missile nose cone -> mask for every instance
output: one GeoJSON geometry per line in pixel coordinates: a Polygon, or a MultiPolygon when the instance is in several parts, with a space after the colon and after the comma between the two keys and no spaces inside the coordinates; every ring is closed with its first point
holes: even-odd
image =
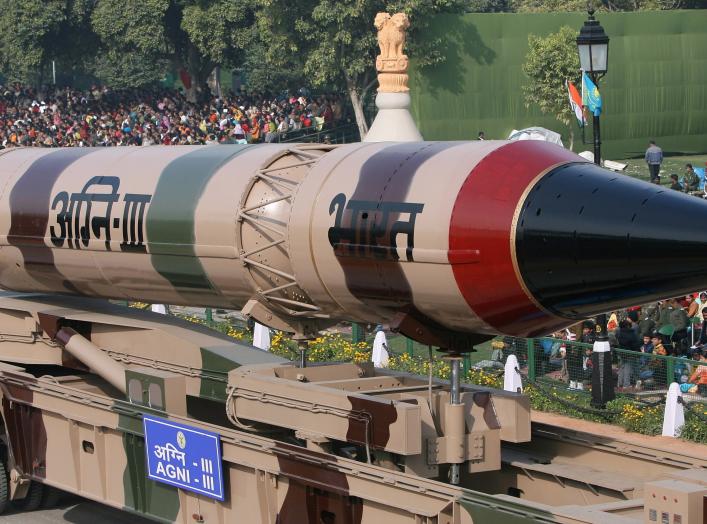
{"type": "Polygon", "coordinates": [[[589,163],[571,163],[556,168],[541,178],[528,193],[519,213],[515,233],[515,246],[519,272],[528,290],[543,308],[558,316],[579,319],[619,308],[683,294],[707,287],[707,201],[669,189],[611,172],[589,163]]]}

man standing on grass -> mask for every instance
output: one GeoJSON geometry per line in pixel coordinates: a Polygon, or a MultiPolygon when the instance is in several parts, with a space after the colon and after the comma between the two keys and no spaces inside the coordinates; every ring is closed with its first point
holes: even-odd
{"type": "Polygon", "coordinates": [[[651,140],[645,154],[645,160],[648,165],[650,176],[650,183],[660,184],[660,178],[659,174],[661,165],[663,160],[663,153],[661,148],[657,146],[655,141],[651,140]]]}

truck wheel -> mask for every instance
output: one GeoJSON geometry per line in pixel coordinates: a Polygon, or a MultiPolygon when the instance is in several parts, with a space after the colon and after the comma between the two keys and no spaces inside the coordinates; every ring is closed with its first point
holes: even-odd
{"type": "Polygon", "coordinates": [[[18,509],[25,511],[34,511],[40,508],[44,492],[44,485],[35,481],[31,481],[27,494],[23,499],[14,502],[18,509]]]}
{"type": "Polygon", "coordinates": [[[7,508],[9,501],[9,495],[8,476],[5,463],[3,460],[0,460],[0,514],[4,513],[7,508]]]}

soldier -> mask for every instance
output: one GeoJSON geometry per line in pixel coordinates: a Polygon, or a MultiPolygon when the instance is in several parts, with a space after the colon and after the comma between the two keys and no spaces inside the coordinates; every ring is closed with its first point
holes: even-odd
{"type": "Polygon", "coordinates": [[[684,179],[685,185],[685,191],[688,192],[698,191],[699,189],[700,178],[694,170],[692,164],[687,163],[685,167],[685,175],[684,179]]]}

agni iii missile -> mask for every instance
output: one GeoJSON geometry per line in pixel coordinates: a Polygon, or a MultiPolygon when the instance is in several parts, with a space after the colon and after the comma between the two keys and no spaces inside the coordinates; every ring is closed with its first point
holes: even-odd
{"type": "Polygon", "coordinates": [[[361,143],[342,146],[298,145],[48,149],[30,148],[5,151],[0,156],[0,286],[9,290],[64,293],[151,302],[243,309],[263,324],[305,335],[342,319],[373,323],[388,322],[410,338],[456,350],[466,350],[478,334],[542,335],[599,312],[696,290],[707,282],[707,237],[703,232],[707,202],[599,168],[565,149],[541,142],[475,142],[361,143]]]}

